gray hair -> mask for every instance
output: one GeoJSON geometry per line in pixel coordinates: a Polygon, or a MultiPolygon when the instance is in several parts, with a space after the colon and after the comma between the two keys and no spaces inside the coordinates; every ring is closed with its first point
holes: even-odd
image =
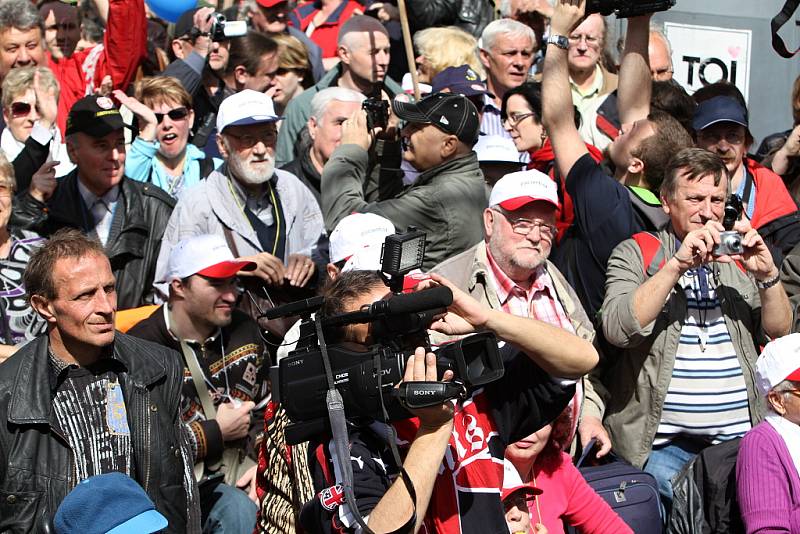
{"type": "Polygon", "coordinates": [[[520,22],[511,19],[503,18],[489,23],[482,32],[478,45],[480,49],[490,51],[493,47],[498,36],[505,35],[516,40],[521,39],[528,38],[531,44],[531,48],[535,48],[536,44],[536,38],[532,29],[528,26],[520,22]]]}
{"type": "Polygon", "coordinates": [[[2,151],[0,151],[0,186],[7,186],[16,191],[16,182],[14,169],[12,164],[8,160],[2,151]]]}
{"type": "Polygon", "coordinates": [[[39,28],[44,38],[44,22],[38,11],[29,0],[3,0],[0,4],[0,32],[4,32],[11,28],[15,28],[21,31],[28,31],[35,28],[39,28]]]}
{"type": "MultiPolygon", "coordinates": [[[[792,381],[788,380],[784,380],[769,390],[780,394],[784,394],[787,392],[797,388],[797,384],[792,381]]],[[[774,413],[776,413],[769,401],[767,396],[763,396],[762,400],[767,411],[774,413]]]]}
{"type": "Polygon", "coordinates": [[[366,98],[363,94],[351,89],[336,86],[327,88],[320,91],[312,98],[311,105],[311,112],[310,117],[312,117],[318,122],[320,121],[331,101],[362,103],[366,98]]]}
{"type": "Polygon", "coordinates": [[[662,25],[656,23],[652,23],[650,27],[650,37],[656,36],[660,38],[664,42],[668,52],[670,59],[672,56],[672,49],[671,44],[664,32],[664,29],[662,25]]]}

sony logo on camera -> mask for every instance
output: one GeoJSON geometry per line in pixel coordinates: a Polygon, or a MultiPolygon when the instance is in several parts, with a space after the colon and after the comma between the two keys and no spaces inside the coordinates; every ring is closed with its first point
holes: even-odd
{"type": "Polygon", "coordinates": [[[437,393],[433,390],[412,390],[412,394],[415,396],[431,396],[436,394],[437,393]]]}

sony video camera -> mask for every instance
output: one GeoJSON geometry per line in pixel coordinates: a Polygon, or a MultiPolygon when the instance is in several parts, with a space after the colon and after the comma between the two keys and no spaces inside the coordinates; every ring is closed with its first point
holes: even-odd
{"type": "Polygon", "coordinates": [[[214,13],[210,16],[213,20],[209,33],[212,41],[217,42],[224,41],[234,37],[244,36],[247,32],[247,26],[245,21],[227,21],[226,17],[220,13],[214,13]]]}
{"type": "Polygon", "coordinates": [[[724,214],[722,223],[725,230],[720,233],[721,240],[719,245],[716,245],[712,251],[712,255],[717,256],[739,254],[743,253],[742,236],[740,233],[733,230],[735,223],[740,217],[743,207],[741,200],[736,194],[731,194],[727,200],[724,209],[724,214]]]}
{"type": "Polygon", "coordinates": [[[310,316],[319,311],[324,301],[322,296],[300,301],[268,311],[268,318],[297,314],[302,317],[300,340],[296,349],[271,369],[272,397],[282,405],[291,421],[286,430],[287,444],[299,443],[326,432],[329,428],[326,394],[329,388],[328,366],[333,381],[343,400],[347,419],[401,420],[411,416],[409,409],[433,406],[454,398],[462,398],[472,389],[503,377],[504,369],[494,333],[479,333],[442,346],[435,353],[440,378],[446,370],[453,370],[454,379],[449,383],[431,382],[402,383],[407,359],[418,345],[430,350],[427,330],[437,315],[444,313],[452,301],[452,292],[447,287],[438,287],[406,294],[401,294],[404,275],[421,265],[424,249],[425,233],[410,229],[407,233],[388,236],[384,242],[382,256],[382,276],[394,295],[356,311],[328,317],[310,316]],[[327,344],[325,339],[332,338],[344,325],[371,322],[374,345],[367,347],[346,342],[327,344]]]}
{"type": "Polygon", "coordinates": [[[668,10],[676,4],[676,0],[587,0],[585,14],[599,13],[606,17],[614,13],[617,18],[627,18],[634,17],[656,12],[668,10]]]}

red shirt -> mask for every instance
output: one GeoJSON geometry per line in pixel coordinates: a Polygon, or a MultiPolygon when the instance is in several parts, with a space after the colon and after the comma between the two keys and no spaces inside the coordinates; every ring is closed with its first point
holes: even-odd
{"type": "Polygon", "coordinates": [[[322,50],[322,58],[337,57],[337,45],[339,29],[353,14],[363,14],[363,6],[354,0],[343,0],[337,8],[331,13],[326,21],[314,29],[309,35],[308,28],[314,18],[321,9],[321,1],[313,0],[298,5],[290,14],[289,19],[291,24],[306,33],[312,41],[316,43],[322,50]]]}

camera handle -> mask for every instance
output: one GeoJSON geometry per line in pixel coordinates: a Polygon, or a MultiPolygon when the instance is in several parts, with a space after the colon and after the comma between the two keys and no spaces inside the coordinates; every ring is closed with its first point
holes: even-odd
{"type": "Polygon", "coordinates": [[[408,409],[416,409],[430,407],[440,405],[446,401],[458,398],[464,398],[466,395],[466,389],[463,383],[459,381],[445,382],[421,381],[419,382],[403,382],[396,391],[396,394],[402,404],[408,409]]]}
{"type": "MultiPolygon", "coordinates": [[[[365,522],[358,509],[353,487],[353,476],[343,399],[335,384],[322,327],[322,320],[319,313],[314,318],[315,326],[328,386],[326,401],[336,456],[335,460],[343,479],[341,483],[345,496],[345,502],[349,504],[351,513],[365,534],[375,534],[365,522]]],[[[413,512],[410,520],[395,532],[402,533],[413,532],[416,521],[416,495],[413,484],[409,476],[403,467],[397,447],[394,429],[390,424],[386,423],[389,430],[389,443],[395,460],[401,472],[401,477],[412,500],[413,512]]],[[[377,355],[375,359],[378,369],[378,388],[381,389],[381,378],[380,359],[377,355]]],[[[388,414],[383,403],[383,396],[379,395],[385,419],[389,420],[388,414]]]]}

